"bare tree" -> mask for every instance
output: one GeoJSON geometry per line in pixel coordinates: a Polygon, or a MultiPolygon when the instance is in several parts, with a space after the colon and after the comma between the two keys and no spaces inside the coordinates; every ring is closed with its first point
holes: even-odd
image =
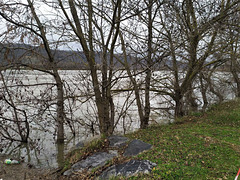
{"type": "Polygon", "coordinates": [[[65,8],[61,0],[58,1],[67,21],[80,43],[83,51],[86,57],[89,68],[91,72],[91,75],[98,115],[100,131],[102,134],[109,135],[113,133],[114,121],[114,104],[111,93],[112,84],[112,80],[114,60],[114,52],[115,46],[119,32],[121,12],[121,6],[122,0],[117,0],[116,2],[110,1],[98,1],[76,2],[72,0],[68,0],[70,11],[69,13],[66,8],[65,8]],[[97,61],[95,53],[101,51],[100,67],[101,73],[100,77],[97,71],[98,69],[97,61]],[[107,24],[109,28],[105,28],[107,24]],[[101,82],[99,79],[101,78],[101,82]]]}
{"type": "Polygon", "coordinates": [[[1,84],[2,86],[0,90],[1,94],[0,100],[1,104],[0,113],[0,129],[1,129],[0,133],[3,137],[12,141],[15,141],[28,142],[29,135],[30,129],[29,124],[29,120],[26,111],[20,107],[16,104],[13,98],[15,97],[11,91],[9,90],[8,85],[2,71],[2,69],[0,69],[0,79],[2,83],[1,84]],[[20,135],[20,140],[19,138],[15,136],[15,134],[20,135]],[[6,109],[8,109],[8,112],[6,112],[6,109]],[[3,114],[7,113],[7,115],[3,114]],[[3,105],[6,104],[6,106],[3,105]]]}
{"type": "Polygon", "coordinates": [[[229,49],[228,47],[230,54],[229,53],[230,63],[230,70],[233,76],[234,81],[236,85],[236,93],[235,91],[236,97],[240,97],[240,76],[239,78],[240,70],[240,66],[239,59],[240,51],[239,47],[240,39],[239,40],[240,31],[238,26],[239,22],[240,13],[238,11],[238,14],[234,17],[230,18],[228,22],[231,24],[227,26],[226,34],[227,32],[226,38],[227,38],[225,42],[227,41],[229,45],[229,49]]]}
{"type": "Polygon", "coordinates": [[[239,76],[238,78],[239,70],[238,56],[239,52],[238,48],[239,38],[238,39],[239,32],[239,28],[236,27],[237,24],[239,24],[239,11],[237,11],[232,14],[229,14],[221,24],[221,28],[219,30],[219,34],[216,39],[214,44],[213,53],[211,57],[212,61],[208,67],[204,67],[203,71],[199,75],[201,86],[202,94],[204,103],[203,110],[207,108],[208,101],[207,94],[213,94],[218,98],[217,102],[221,102],[226,98],[226,94],[224,93],[231,84],[233,84],[234,90],[237,98],[239,93],[239,76]],[[233,78],[231,79],[229,72],[233,73],[232,74],[233,78]],[[219,77],[216,77],[216,73],[220,73],[219,77]],[[229,77],[227,81],[223,76],[229,77]],[[218,86],[221,85],[221,88],[218,86]]]}
{"type": "Polygon", "coordinates": [[[166,94],[169,94],[175,102],[175,117],[181,116],[185,114],[184,109],[184,98],[191,87],[193,82],[199,73],[209,61],[215,62],[210,58],[214,51],[214,46],[219,30],[226,19],[235,12],[236,12],[239,1],[214,1],[214,3],[211,1],[201,2],[190,0],[180,2],[169,2],[162,10],[161,19],[161,23],[164,29],[163,35],[168,42],[169,49],[171,54],[171,63],[167,65],[172,72],[174,77],[174,81],[172,81],[173,91],[167,91],[166,94]]]}
{"type": "Polygon", "coordinates": [[[63,89],[63,85],[62,81],[58,72],[57,66],[55,61],[53,53],[50,48],[50,44],[48,39],[47,36],[47,32],[44,26],[36,12],[36,10],[32,1],[28,0],[27,3],[29,4],[24,4],[19,2],[13,3],[10,2],[2,4],[1,12],[0,13],[1,17],[5,19],[11,25],[16,29],[18,28],[20,29],[24,29],[24,31],[33,33],[35,37],[40,39],[45,50],[47,55],[47,60],[48,64],[46,64],[51,71],[47,71],[43,69],[42,71],[46,72],[50,74],[54,77],[56,83],[57,91],[57,100],[56,104],[57,108],[57,115],[56,119],[57,123],[57,141],[59,142],[63,142],[64,140],[64,100],[63,96],[64,94],[63,89]],[[23,14],[28,14],[23,17],[27,18],[23,21],[22,20],[24,19],[20,18],[20,16],[18,20],[14,15],[16,15],[16,10],[17,8],[19,12],[23,14]]]}
{"type": "Polygon", "coordinates": [[[150,103],[152,94],[151,92],[152,72],[156,70],[155,65],[160,62],[162,57],[166,55],[165,52],[161,52],[158,44],[161,38],[157,34],[156,30],[158,26],[156,22],[157,17],[157,13],[160,7],[165,2],[160,2],[152,0],[150,1],[129,1],[128,8],[131,13],[127,22],[126,26],[122,28],[120,35],[121,42],[122,46],[123,57],[124,61],[122,60],[121,62],[125,68],[132,84],[135,95],[138,112],[140,120],[140,128],[146,128],[149,123],[149,118],[151,110],[151,105],[150,103]],[[135,61],[131,60],[131,56],[135,55],[135,61]],[[144,79],[138,80],[138,76],[142,76],[142,74],[144,79]],[[136,71],[132,71],[135,69],[136,66],[136,71]]]}

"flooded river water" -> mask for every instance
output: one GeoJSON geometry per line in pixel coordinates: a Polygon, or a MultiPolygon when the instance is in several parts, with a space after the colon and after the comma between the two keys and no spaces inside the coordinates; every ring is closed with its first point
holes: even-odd
{"type": "MultiPolygon", "coordinates": [[[[6,80],[11,91],[17,93],[15,100],[17,107],[25,110],[29,118],[30,128],[31,129],[29,143],[25,144],[18,142],[5,140],[0,134],[0,161],[3,162],[4,158],[11,158],[21,160],[23,165],[32,166],[39,168],[56,168],[64,165],[64,155],[70,150],[80,143],[89,141],[94,136],[98,135],[96,108],[93,98],[86,96],[86,93],[91,94],[92,87],[89,78],[89,71],[61,71],[61,76],[63,80],[66,95],[77,98],[67,99],[65,104],[66,116],[71,122],[71,129],[66,122],[65,133],[66,139],[64,144],[56,144],[55,116],[55,106],[50,103],[55,101],[50,97],[56,97],[56,90],[54,85],[54,79],[49,75],[35,71],[25,71],[15,72],[5,72],[6,80]],[[28,87],[18,85],[32,85],[28,87]],[[73,129],[76,135],[73,138],[73,129]],[[40,109],[47,108],[44,112],[40,109]]],[[[133,131],[139,128],[139,123],[137,109],[133,92],[122,92],[113,94],[116,116],[116,126],[115,133],[124,133],[133,131]]],[[[150,119],[151,123],[167,123],[172,122],[172,109],[174,102],[165,96],[160,96],[152,91],[151,96],[151,112],[150,119]]],[[[123,89],[129,87],[129,81],[125,78],[117,80],[113,89],[123,89]]],[[[1,104],[2,116],[11,118],[12,114],[8,105],[0,100],[1,104]]],[[[165,81],[170,81],[162,77],[170,77],[169,72],[155,72],[155,77],[165,79],[165,81]]],[[[230,92],[230,86],[225,92],[227,100],[233,98],[230,92]]],[[[116,79],[121,76],[124,77],[125,71],[115,73],[116,79]]],[[[0,119],[0,126],[4,125],[3,120],[0,119]]],[[[137,80],[141,81],[143,79],[140,75],[137,80]]]]}

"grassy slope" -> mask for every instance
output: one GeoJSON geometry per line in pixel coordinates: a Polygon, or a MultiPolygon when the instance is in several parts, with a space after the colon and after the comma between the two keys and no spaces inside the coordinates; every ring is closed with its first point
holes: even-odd
{"type": "Polygon", "coordinates": [[[137,138],[153,145],[153,148],[149,151],[142,154],[136,157],[142,159],[147,159],[158,164],[151,173],[152,174],[135,177],[131,177],[130,179],[193,179],[234,179],[240,167],[240,101],[233,101],[214,106],[205,114],[195,114],[181,119],[176,123],[171,125],[150,127],[147,129],[143,130],[127,135],[129,138],[137,138]]]}

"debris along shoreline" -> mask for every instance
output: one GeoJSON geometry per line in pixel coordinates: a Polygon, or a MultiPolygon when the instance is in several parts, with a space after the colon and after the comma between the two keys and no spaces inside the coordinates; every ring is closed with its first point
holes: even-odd
{"type": "Polygon", "coordinates": [[[48,179],[54,179],[56,178],[50,175],[49,174],[50,170],[45,169],[41,168],[41,169],[33,167],[32,165],[24,162],[22,162],[16,161],[19,163],[12,163],[12,161],[9,165],[9,157],[8,157],[4,155],[0,155],[0,179],[5,180],[13,180],[35,179],[33,180],[43,179],[47,180],[48,179]]]}

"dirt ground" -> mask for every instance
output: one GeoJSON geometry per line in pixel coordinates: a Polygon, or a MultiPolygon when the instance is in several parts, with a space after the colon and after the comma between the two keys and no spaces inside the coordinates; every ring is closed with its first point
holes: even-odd
{"type": "Polygon", "coordinates": [[[1,157],[0,155],[0,180],[51,180],[58,179],[56,175],[52,174],[53,170],[41,169],[37,169],[26,163],[14,164],[10,165],[4,164],[4,159],[5,161],[6,157],[1,157]]]}

